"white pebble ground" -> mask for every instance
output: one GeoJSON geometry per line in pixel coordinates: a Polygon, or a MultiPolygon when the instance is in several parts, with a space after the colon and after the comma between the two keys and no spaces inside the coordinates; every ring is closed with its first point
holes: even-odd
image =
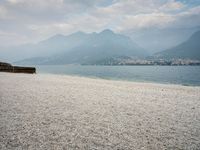
{"type": "Polygon", "coordinates": [[[96,149],[107,150],[111,149],[128,150],[162,150],[166,149],[173,150],[200,150],[200,87],[189,87],[178,85],[170,85],[147,83],[140,83],[121,81],[112,81],[100,79],[92,79],[81,77],[75,77],[62,75],[26,74],[0,73],[0,149],[5,150],[13,149],[14,150],[26,149],[35,150],[60,150],[81,149],[92,150],[96,149]]]}

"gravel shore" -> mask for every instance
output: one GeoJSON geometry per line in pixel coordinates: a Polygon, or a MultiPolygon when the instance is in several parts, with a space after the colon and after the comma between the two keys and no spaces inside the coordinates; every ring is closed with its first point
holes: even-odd
{"type": "Polygon", "coordinates": [[[62,75],[26,74],[0,73],[0,149],[4,150],[11,149],[57,150],[62,149],[70,150],[71,149],[100,149],[105,150],[109,149],[132,150],[162,150],[166,149],[175,150],[200,150],[200,87],[189,87],[178,85],[170,85],[147,83],[140,83],[121,81],[115,81],[99,79],[92,79],[81,77],[75,77],[62,75]]]}

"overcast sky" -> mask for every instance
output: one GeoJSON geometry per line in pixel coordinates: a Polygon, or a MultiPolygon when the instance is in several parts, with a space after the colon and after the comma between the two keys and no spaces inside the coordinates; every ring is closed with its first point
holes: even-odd
{"type": "Polygon", "coordinates": [[[0,0],[0,45],[8,45],[39,41],[59,33],[66,35],[80,30],[86,32],[98,32],[104,29],[109,28],[116,32],[125,32],[131,30],[136,30],[156,28],[168,28],[175,27],[177,28],[182,27],[191,28],[200,25],[200,0],[0,0]]]}

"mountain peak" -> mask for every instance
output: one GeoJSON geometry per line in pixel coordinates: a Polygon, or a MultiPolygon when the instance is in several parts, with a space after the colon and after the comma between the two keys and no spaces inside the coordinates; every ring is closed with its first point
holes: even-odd
{"type": "Polygon", "coordinates": [[[65,37],[65,35],[61,34],[57,33],[59,34],[55,34],[55,35],[51,37],[54,37],[57,38],[55,37],[60,38],[65,37]]]}
{"type": "Polygon", "coordinates": [[[65,38],[65,35],[59,34],[57,34],[53,36],[48,38],[48,39],[38,42],[41,43],[48,43],[49,41],[53,42],[51,41],[59,41],[65,38]]]}
{"type": "Polygon", "coordinates": [[[85,34],[85,33],[81,31],[77,31],[77,32],[74,33],[76,34],[80,34],[78,35],[84,34],[85,34]]]}
{"type": "Polygon", "coordinates": [[[49,40],[60,39],[64,38],[66,36],[62,34],[57,34],[49,38],[49,40]]]}
{"type": "Polygon", "coordinates": [[[101,30],[100,34],[114,34],[114,32],[113,31],[109,29],[106,29],[102,31],[101,30]]]}
{"type": "Polygon", "coordinates": [[[85,36],[87,34],[81,31],[76,31],[78,32],[75,32],[68,36],[73,36],[78,37],[85,36]]]}

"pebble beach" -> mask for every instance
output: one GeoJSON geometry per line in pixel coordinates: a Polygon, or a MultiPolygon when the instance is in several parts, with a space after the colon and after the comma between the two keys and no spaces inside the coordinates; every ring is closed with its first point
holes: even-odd
{"type": "Polygon", "coordinates": [[[99,79],[62,75],[38,74],[26,74],[0,73],[0,149],[5,150],[15,149],[54,150],[94,149],[107,150],[111,149],[128,150],[177,150],[200,150],[200,86],[187,86],[167,84],[146,83],[142,83],[123,81],[118,81],[99,79]]]}

